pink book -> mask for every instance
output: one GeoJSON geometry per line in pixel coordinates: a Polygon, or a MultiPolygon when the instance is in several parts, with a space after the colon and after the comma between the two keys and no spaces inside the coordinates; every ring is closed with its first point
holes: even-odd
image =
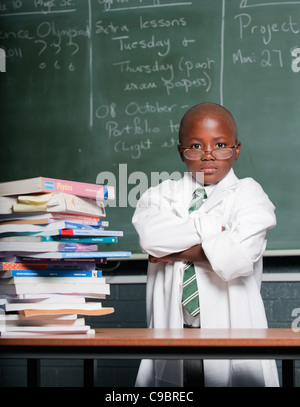
{"type": "Polygon", "coordinates": [[[114,187],[80,182],[41,177],[37,177],[26,179],[13,181],[0,183],[0,196],[19,195],[23,194],[38,193],[64,192],[82,197],[102,200],[107,199],[111,200],[115,199],[114,187]]]}

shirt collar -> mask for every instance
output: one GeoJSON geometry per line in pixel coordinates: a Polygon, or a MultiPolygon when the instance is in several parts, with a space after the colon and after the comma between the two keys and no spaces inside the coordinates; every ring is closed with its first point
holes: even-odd
{"type": "Polygon", "coordinates": [[[231,168],[229,172],[226,175],[219,183],[210,185],[204,186],[193,178],[191,173],[190,172],[186,172],[184,176],[185,177],[186,177],[188,182],[190,186],[189,191],[191,197],[197,188],[204,188],[208,197],[210,196],[215,189],[215,188],[221,184],[226,184],[235,178],[235,175],[233,169],[231,168]]]}

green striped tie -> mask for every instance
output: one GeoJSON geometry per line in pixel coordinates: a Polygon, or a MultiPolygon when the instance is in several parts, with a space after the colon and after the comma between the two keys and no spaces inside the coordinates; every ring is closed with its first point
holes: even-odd
{"type": "MultiPolygon", "coordinates": [[[[199,315],[200,311],[199,305],[198,290],[195,271],[193,263],[189,262],[184,266],[183,292],[182,299],[182,304],[189,314],[195,317],[195,316],[199,315]]],[[[192,202],[191,200],[189,209],[189,213],[199,209],[203,203],[203,201],[207,196],[205,191],[202,187],[194,191],[192,202]]]]}

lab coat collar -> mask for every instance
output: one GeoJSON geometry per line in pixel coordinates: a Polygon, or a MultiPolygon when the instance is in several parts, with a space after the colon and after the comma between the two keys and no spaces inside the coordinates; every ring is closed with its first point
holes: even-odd
{"type": "Polygon", "coordinates": [[[203,211],[204,209],[206,213],[207,212],[215,206],[221,201],[224,199],[224,195],[229,191],[235,189],[239,181],[234,172],[232,168],[227,175],[218,183],[208,199],[203,206],[203,211]]]}
{"type": "MultiPolygon", "coordinates": [[[[171,202],[174,209],[183,217],[187,216],[189,203],[190,203],[191,197],[195,189],[195,187],[199,186],[192,177],[191,173],[186,172],[182,178],[178,181],[174,183],[168,191],[164,191],[165,193],[165,197],[171,202]]],[[[205,202],[201,208],[203,210],[206,212],[213,208],[216,205],[224,198],[224,194],[228,191],[236,188],[238,181],[239,181],[234,172],[232,168],[227,175],[217,184],[211,193],[209,197],[205,202]]]]}

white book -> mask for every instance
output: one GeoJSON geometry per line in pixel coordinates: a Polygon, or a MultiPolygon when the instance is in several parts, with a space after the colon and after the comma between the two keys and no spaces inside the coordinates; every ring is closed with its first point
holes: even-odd
{"type": "Polygon", "coordinates": [[[31,285],[40,284],[84,284],[105,284],[105,277],[42,277],[36,276],[30,277],[22,277],[16,276],[18,277],[11,277],[0,280],[0,285],[13,284],[33,284],[31,285]]]}
{"type": "Polygon", "coordinates": [[[31,323],[33,326],[36,322],[46,324],[44,323],[49,323],[52,321],[56,321],[58,324],[60,320],[63,323],[76,323],[74,322],[80,319],[85,319],[83,318],[79,318],[78,319],[77,314],[59,315],[43,315],[41,320],[41,316],[36,316],[26,317],[22,315],[18,314],[0,314],[0,320],[5,320],[6,322],[17,323],[31,323]]]}
{"type": "Polygon", "coordinates": [[[55,232],[59,229],[63,229],[68,227],[68,222],[61,220],[63,221],[59,221],[44,225],[26,224],[0,224],[0,233],[18,233],[29,232],[34,233],[55,232]]]}
{"type": "Polygon", "coordinates": [[[72,252],[76,251],[83,252],[93,252],[98,250],[98,245],[96,244],[84,243],[86,244],[67,242],[57,242],[53,241],[45,242],[39,242],[17,241],[5,241],[1,240],[0,243],[0,252],[18,252],[22,251],[27,252],[55,252],[68,251],[72,252]]]}
{"type": "Polygon", "coordinates": [[[72,333],[72,334],[79,333],[86,333],[90,331],[90,326],[85,325],[83,326],[63,326],[57,325],[59,326],[19,326],[15,327],[11,326],[4,327],[0,327],[1,335],[6,333],[8,334],[20,332],[21,333],[36,333],[34,334],[41,333],[53,334],[72,333]]]}
{"type": "Polygon", "coordinates": [[[52,310],[65,309],[70,310],[74,309],[89,310],[97,310],[102,309],[102,303],[89,302],[84,304],[72,303],[11,303],[5,305],[5,311],[7,312],[14,311],[18,311],[28,309],[38,309],[42,310],[43,309],[52,310]]]}
{"type": "MultiPolygon", "coordinates": [[[[90,293],[87,295],[84,293],[77,294],[71,293],[38,293],[8,294],[4,294],[0,293],[0,298],[3,299],[5,298],[10,300],[3,302],[4,304],[10,302],[19,302],[20,300],[24,300],[24,302],[35,302],[45,300],[45,299],[57,296],[60,297],[65,298],[69,297],[71,299],[70,302],[75,302],[84,303],[86,298],[106,298],[102,294],[90,293]]],[[[69,302],[66,300],[61,300],[61,302],[69,302]]],[[[54,302],[58,300],[54,300],[54,302]]]]}
{"type": "Polygon", "coordinates": [[[70,284],[49,284],[43,283],[41,284],[6,284],[0,284],[0,294],[14,295],[19,294],[34,293],[63,294],[81,294],[87,296],[96,294],[101,295],[106,295],[110,293],[110,288],[109,284],[101,284],[97,285],[93,284],[86,284],[82,285],[74,284],[68,283],[70,284]]]}
{"type": "MultiPolygon", "coordinates": [[[[85,325],[85,318],[81,317],[78,319],[77,314],[63,315],[46,315],[40,316],[26,317],[21,315],[15,314],[9,315],[7,314],[1,317],[5,317],[5,325],[8,326],[41,326],[48,325],[81,326],[85,325]]],[[[4,321],[4,319],[1,320],[4,321]]]]}
{"type": "Polygon", "coordinates": [[[14,212],[44,212],[42,211],[51,212],[56,212],[72,214],[85,215],[104,217],[106,216],[105,209],[103,202],[98,200],[79,197],[75,195],[62,193],[55,193],[51,194],[31,195],[18,196],[18,200],[13,206],[14,212]]]}
{"type": "Polygon", "coordinates": [[[24,303],[29,304],[33,304],[37,303],[42,304],[53,304],[58,303],[65,304],[70,303],[83,304],[87,303],[85,297],[81,296],[71,295],[49,294],[52,296],[48,298],[34,299],[23,299],[13,298],[12,295],[9,299],[3,300],[2,305],[10,304],[14,303],[15,304],[22,304],[24,303]]]}
{"type": "Polygon", "coordinates": [[[40,176],[36,177],[5,182],[0,183],[0,195],[17,195],[24,194],[43,193],[64,192],[71,193],[77,196],[86,197],[96,199],[115,199],[115,191],[113,186],[100,185],[68,180],[64,180],[40,176]]]}
{"type": "Polygon", "coordinates": [[[4,338],[12,338],[19,337],[23,338],[26,337],[47,336],[53,334],[53,335],[62,334],[74,334],[93,335],[95,334],[95,330],[90,328],[88,331],[82,332],[69,332],[71,331],[65,332],[45,332],[47,331],[41,332],[10,332],[0,331],[0,336],[4,338]]]}
{"type": "MultiPolygon", "coordinates": [[[[4,214],[0,214],[0,221],[3,222],[5,221],[8,222],[16,220],[29,220],[44,219],[46,222],[53,218],[53,217],[52,213],[48,213],[38,212],[33,214],[27,213],[18,213],[4,214]]],[[[60,218],[60,220],[67,220],[64,218],[60,218]]],[[[1,196],[0,198],[0,203],[1,201],[1,196]]]]}
{"type": "Polygon", "coordinates": [[[57,293],[51,294],[45,294],[40,293],[36,294],[32,294],[10,295],[0,295],[0,300],[3,301],[2,304],[13,302],[50,302],[48,303],[57,302],[70,302],[85,303],[86,301],[84,296],[71,295],[55,294],[57,293]]]}
{"type": "Polygon", "coordinates": [[[0,196],[0,214],[11,214],[13,211],[13,206],[17,199],[16,197],[12,197],[8,196],[4,197],[0,196]]]}
{"type": "Polygon", "coordinates": [[[46,259],[98,259],[105,258],[103,259],[112,258],[124,258],[131,257],[131,252],[115,251],[111,251],[107,252],[46,252],[44,253],[20,252],[13,253],[17,256],[29,258],[46,259]]]}

